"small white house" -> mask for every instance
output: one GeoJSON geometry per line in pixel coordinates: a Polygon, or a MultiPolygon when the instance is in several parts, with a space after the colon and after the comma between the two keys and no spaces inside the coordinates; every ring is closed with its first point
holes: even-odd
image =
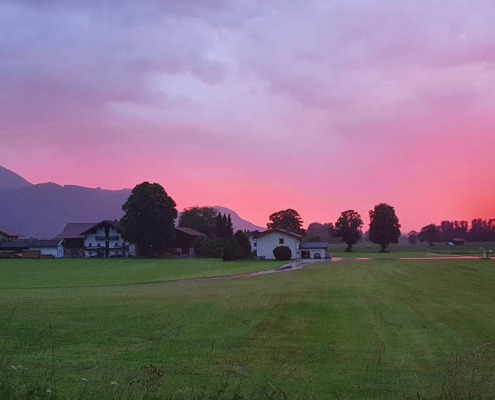
{"type": "Polygon", "coordinates": [[[300,257],[304,259],[326,259],[326,252],[328,248],[328,242],[304,242],[306,243],[301,243],[299,247],[300,251],[300,257]]]}
{"type": "Polygon", "coordinates": [[[252,250],[255,251],[258,259],[275,259],[273,252],[274,249],[279,246],[286,246],[290,248],[292,254],[291,259],[298,259],[300,255],[299,251],[299,247],[302,237],[294,233],[280,229],[272,229],[262,232],[256,232],[248,236],[250,241],[252,250]]]}

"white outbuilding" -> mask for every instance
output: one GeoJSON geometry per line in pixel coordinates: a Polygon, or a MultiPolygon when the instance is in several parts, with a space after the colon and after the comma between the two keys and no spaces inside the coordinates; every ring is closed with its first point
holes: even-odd
{"type": "Polygon", "coordinates": [[[300,257],[303,259],[323,259],[328,258],[326,254],[328,247],[328,242],[304,242],[306,243],[301,243],[299,247],[300,251],[300,257]]]}
{"type": "Polygon", "coordinates": [[[42,257],[63,258],[64,254],[64,243],[63,239],[45,240],[38,240],[34,239],[31,243],[29,247],[29,252],[39,252],[40,256],[42,257]]]}

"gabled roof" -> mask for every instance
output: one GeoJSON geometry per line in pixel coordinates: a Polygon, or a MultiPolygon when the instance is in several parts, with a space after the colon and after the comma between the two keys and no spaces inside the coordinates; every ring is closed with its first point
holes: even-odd
{"type": "Polygon", "coordinates": [[[328,242],[304,242],[299,245],[299,249],[328,249],[328,242]]]}
{"type": "Polygon", "coordinates": [[[192,236],[206,236],[204,233],[197,231],[191,228],[185,227],[175,227],[176,230],[192,236]]]}
{"type": "Polygon", "coordinates": [[[296,234],[292,232],[277,228],[275,229],[270,229],[259,233],[258,237],[261,237],[272,233],[276,233],[283,234],[294,237],[295,238],[300,239],[303,237],[300,235],[296,234]]]}
{"type": "Polygon", "coordinates": [[[21,235],[10,229],[0,226],[0,233],[3,233],[5,236],[16,237],[22,236],[21,235]]]}
{"type": "Polygon", "coordinates": [[[119,221],[109,220],[104,220],[100,222],[95,224],[94,224],[90,227],[84,230],[79,234],[81,235],[85,235],[96,229],[101,226],[109,226],[114,228],[118,230],[119,231],[121,230],[119,221]]]}
{"type": "Polygon", "coordinates": [[[82,238],[81,233],[88,229],[92,228],[94,226],[98,224],[96,223],[68,223],[64,229],[62,233],[61,233],[54,238],[59,239],[78,239],[82,238]]]}

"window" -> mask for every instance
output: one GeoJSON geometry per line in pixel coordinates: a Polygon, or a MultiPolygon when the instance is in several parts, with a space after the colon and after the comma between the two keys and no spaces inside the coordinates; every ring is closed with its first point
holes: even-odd
{"type": "Polygon", "coordinates": [[[258,247],[257,246],[257,242],[254,242],[253,245],[254,248],[258,247]]]}
{"type": "Polygon", "coordinates": [[[279,244],[284,244],[284,239],[283,238],[279,238],[279,244]]]}
{"type": "Polygon", "coordinates": [[[100,243],[99,244],[98,242],[97,247],[100,247],[100,243]]]}
{"type": "Polygon", "coordinates": [[[92,247],[92,243],[89,243],[89,247],[92,247]]]}

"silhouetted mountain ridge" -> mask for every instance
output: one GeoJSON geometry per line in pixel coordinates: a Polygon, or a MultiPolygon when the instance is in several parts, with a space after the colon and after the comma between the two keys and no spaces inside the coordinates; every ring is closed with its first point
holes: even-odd
{"type": "Polygon", "coordinates": [[[17,189],[31,186],[32,184],[23,178],[19,175],[8,169],[4,167],[0,166],[0,191],[10,190],[13,189],[17,189]]]}
{"type": "MultiPolygon", "coordinates": [[[[87,222],[100,221],[106,219],[119,219],[123,216],[122,207],[130,194],[132,189],[110,190],[98,188],[90,188],[73,185],[66,185],[62,186],[52,182],[33,185],[20,176],[5,168],[0,167],[0,225],[18,232],[23,236],[41,238],[52,238],[61,232],[68,222],[87,222]]],[[[253,224],[240,218],[234,211],[224,207],[215,207],[222,213],[230,213],[235,229],[248,230],[261,229],[253,224]]]]}
{"type": "Polygon", "coordinates": [[[234,211],[225,207],[219,206],[214,206],[215,209],[223,214],[229,215],[230,213],[233,226],[235,231],[240,230],[254,231],[256,230],[263,231],[267,229],[265,228],[256,225],[242,218],[234,211]]]}

